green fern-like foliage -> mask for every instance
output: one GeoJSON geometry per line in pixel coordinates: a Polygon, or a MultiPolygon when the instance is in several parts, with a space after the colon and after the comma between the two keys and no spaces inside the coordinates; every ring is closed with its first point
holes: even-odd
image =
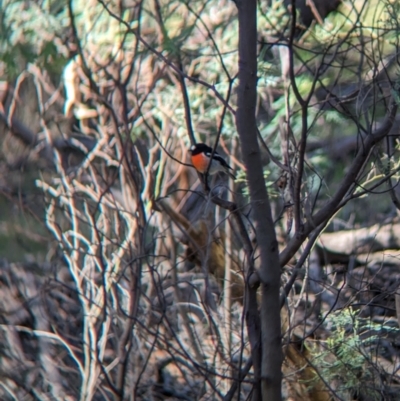
{"type": "Polygon", "coordinates": [[[342,399],[346,399],[350,396],[366,394],[372,399],[380,400],[381,395],[380,379],[376,377],[376,373],[379,369],[376,356],[380,340],[389,334],[398,333],[399,329],[393,327],[389,324],[378,324],[368,319],[360,318],[358,312],[351,308],[347,308],[332,314],[327,319],[327,325],[331,334],[327,340],[322,345],[323,349],[315,350],[313,363],[324,380],[332,385],[336,392],[342,399]]]}

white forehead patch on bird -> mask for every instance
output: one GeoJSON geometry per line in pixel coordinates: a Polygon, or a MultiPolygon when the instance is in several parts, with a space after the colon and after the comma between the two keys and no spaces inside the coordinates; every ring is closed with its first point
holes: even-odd
{"type": "Polygon", "coordinates": [[[190,148],[191,151],[195,150],[196,146],[197,145],[192,145],[190,148]]]}

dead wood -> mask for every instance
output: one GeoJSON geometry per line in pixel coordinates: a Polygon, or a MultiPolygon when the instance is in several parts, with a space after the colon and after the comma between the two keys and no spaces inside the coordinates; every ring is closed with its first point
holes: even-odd
{"type": "Polygon", "coordinates": [[[75,135],[71,137],[64,137],[66,138],[58,137],[53,139],[51,143],[48,143],[44,137],[34,132],[17,118],[12,118],[10,122],[4,113],[0,112],[0,119],[13,135],[23,142],[24,145],[30,148],[39,148],[41,156],[53,164],[54,162],[53,149],[63,152],[71,152],[81,156],[91,151],[96,146],[97,140],[91,137],[82,135],[75,135]]]}
{"type": "Polygon", "coordinates": [[[340,231],[333,233],[323,233],[318,240],[317,244],[326,262],[344,262],[348,261],[351,255],[359,255],[363,254],[370,255],[375,252],[391,249],[400,249],[400,224],[396,221],[389,224],[378,224],[368,227],[357,229],[340,231]]]}
{"type": "MultiPolygon", "coordinates": [[[[295,400],[312,401],[327,401],[331,400],[331,394],[328,388],[320,378],[314,368],[308,363],[309,359],[312,359],[312,354],[306,345],[300,342],[293,342],[284,347],[285,360],[283,366],[284,375],[287,377],[288,393],[291,398],[295,400]]],[[[297,337],[293,337],[294,341],[299,340],[297,337]]]]}

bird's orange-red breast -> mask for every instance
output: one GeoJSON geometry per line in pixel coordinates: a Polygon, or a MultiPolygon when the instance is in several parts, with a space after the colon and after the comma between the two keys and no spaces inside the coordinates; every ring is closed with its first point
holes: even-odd
{"type": "Polygon", "coordinates": [[[209,165],[210,160],[209,156],[208,158],[204,153],[193,154],[192,152],[191,159],[192,164],[198,172],[205,174],[207,170],[209,165]]]}

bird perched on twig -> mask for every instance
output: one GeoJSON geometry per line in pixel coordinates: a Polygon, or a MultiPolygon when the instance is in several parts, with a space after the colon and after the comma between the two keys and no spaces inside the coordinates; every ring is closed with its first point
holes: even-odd
{"type": "Polygon", "coordinates": [[[226,173],[235,180],[235,176],[231,170],[233,170],[221,156],[220,156],[216,150],[212,155],[213,150],[212,148],[203,143],[199,143],[194,145],[190,148],[191,158],[191,162],[194,167],[199,173],[203,174],[207,173],[211,175],[215,174],[220,171],[226,173]],[[210,164],[210,162],[212,156],[212,160],[210,164]]]}

